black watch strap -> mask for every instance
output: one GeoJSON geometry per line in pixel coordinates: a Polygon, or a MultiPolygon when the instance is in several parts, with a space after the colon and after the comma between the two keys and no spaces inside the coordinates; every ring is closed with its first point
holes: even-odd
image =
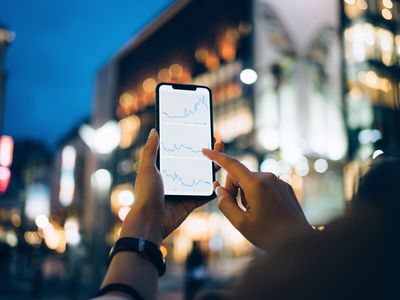
{"type": "Polygon", "coordinates": [[[100,297],[110,292],[121,292],[126,294],[130,296],[132,299],[137,300],[144,300],[144,299],[140,293],[134,288],[125,284],[119,283],[112,283],[105,286],[99,290],[95,297],[100,297]]]}
{"type": "Polygon", "coordinates": [[[124,237],[117,240],[117,241],[111,249],[109,256],[109,265],[113,257],[119,252],[124,251],[133,252],[137,252],[142,254],[147,257],[150,261],[157,269],[160,277],[164,274],[166,269],[165,261],[163,256],[157,245],[150,241],[146,240],[142,237],[138,238],[124,237]]]}

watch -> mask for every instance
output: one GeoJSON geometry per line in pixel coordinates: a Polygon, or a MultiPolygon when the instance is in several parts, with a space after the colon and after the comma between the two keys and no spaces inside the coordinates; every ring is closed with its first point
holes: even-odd
{"type": "Polygon", "coordinates": [[[109,264],[111,263],[112,259],[117,253],[122,251],[135,252],[142,254],[156,267],[160,277],[164,274],[166,270],[166,265],[165,260],[160,250],[157,245],[150,241],[146,240],[142,237],[136,238],[126,237],[118,239],[114,245],[111,249],[109,255],[109,264]]]}

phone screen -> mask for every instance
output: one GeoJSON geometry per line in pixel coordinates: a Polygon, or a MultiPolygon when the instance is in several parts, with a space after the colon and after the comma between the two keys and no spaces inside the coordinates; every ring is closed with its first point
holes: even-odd
{"type": "Polygon", "coordinates": [[[159,158],[159,169],[163,179],[165,195],[170,195],[211,196],[213,193],[213,185],[214,175],[212,162],[202,154],[201,149],[205,148],[212,149],[213,134],[212,133],[212,111],[211,94],[209,89],[205,87],[169,84],[161,84],[158,88],[157,98],[158,102],[158,127],[160,139],[159,158]]]}

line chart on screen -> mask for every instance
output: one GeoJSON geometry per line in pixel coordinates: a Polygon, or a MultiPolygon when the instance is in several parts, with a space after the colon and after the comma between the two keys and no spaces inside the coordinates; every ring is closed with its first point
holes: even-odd
{"type": "Polygon", "coordinates": [[[165,123],[181,124],[198,125],[207,125],[209,122],[209,106],[208,101],[203,95],[196,99],[191,101],[187,101],[188,103],[185,108],[180,105],[171,105],[168,107],[168,111],[162,111],[161,113],[162,121],[165,123]]]}
{"type": "Polygon", "coordinates": [[[201,149],[200,147],[192,146],[176,143],[166,145],[163,141],[160,146],[161,146],[161,150],[164,157],[187,157],[200,158],[204,157],[202,154],[201,149]]]}

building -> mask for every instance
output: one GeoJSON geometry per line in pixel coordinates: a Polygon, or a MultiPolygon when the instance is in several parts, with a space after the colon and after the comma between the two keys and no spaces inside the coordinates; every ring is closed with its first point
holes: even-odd
{"type": "MultiPolygon", "coordinates": [[[[121,139],[112,157],[97,157],[89,173],[104,167],[112,173],[112,186],[105,200],[108,204],[95,211],[114,225],[106,229],[114,240],[117,236],[121,223],[134,200],[134,182],[141,152],[149,130],[154,126],[155,88],[158,82],[175,82],[207,85],[212,89],[214,102],[214,125],[216,138],[224,143],[228,153],[237,157],[251,169],[272,172],[293,185],[310,222],[316,225],[323,224],[344,212],[342,174],[347,152],[347,141],[342,107],[340,65],[339,7],[337,1],[310,0],[306,11],[302,4],[290,1],[248,0],[226,0],[216,1],[205,0],[201,1],[180,1],[174,4],[126,45],[99,73],[92,126],[97,128],[112,120],[117,120],[121,131],[121,139]]],[[[190,249],[192,240],[199,240],[210,255],[211,262],[225,260],[213,258],[242,257],[251,254],[253,248],[218,212],[214,202],[194,213],[165,243],[164,249],[173,262],[182,262],[190,249]]],[[[215,273],[231,272],[235,267],[235,259],[229,266],[210,263],[215,273]]]]}
{"type": "Polygon", "coordinates": [[[353,1],[347,0],[342,2],[341,9],[341,21],[340,32],[343,42],[342,80],[343,84],[343,96],[349,144],[349,162],[346,166],[346,199],[351,200],[358,183],[358,178],[370,164],[372,160],[383,154],[383,156],[398,156],[400,152],[399,76],[400,66],[400,5],[398,1],[385,0],[353,1]]]}
{"type": "Polygon", "coordinates": [[[6,78],[5,63],[5,52],[7,47],[13,40],[15,36],[15,34],[7,28],[7,27],[0,23],[0,132],[2,132],[3,120],[4,98],[4,91],[6,78]]]}

